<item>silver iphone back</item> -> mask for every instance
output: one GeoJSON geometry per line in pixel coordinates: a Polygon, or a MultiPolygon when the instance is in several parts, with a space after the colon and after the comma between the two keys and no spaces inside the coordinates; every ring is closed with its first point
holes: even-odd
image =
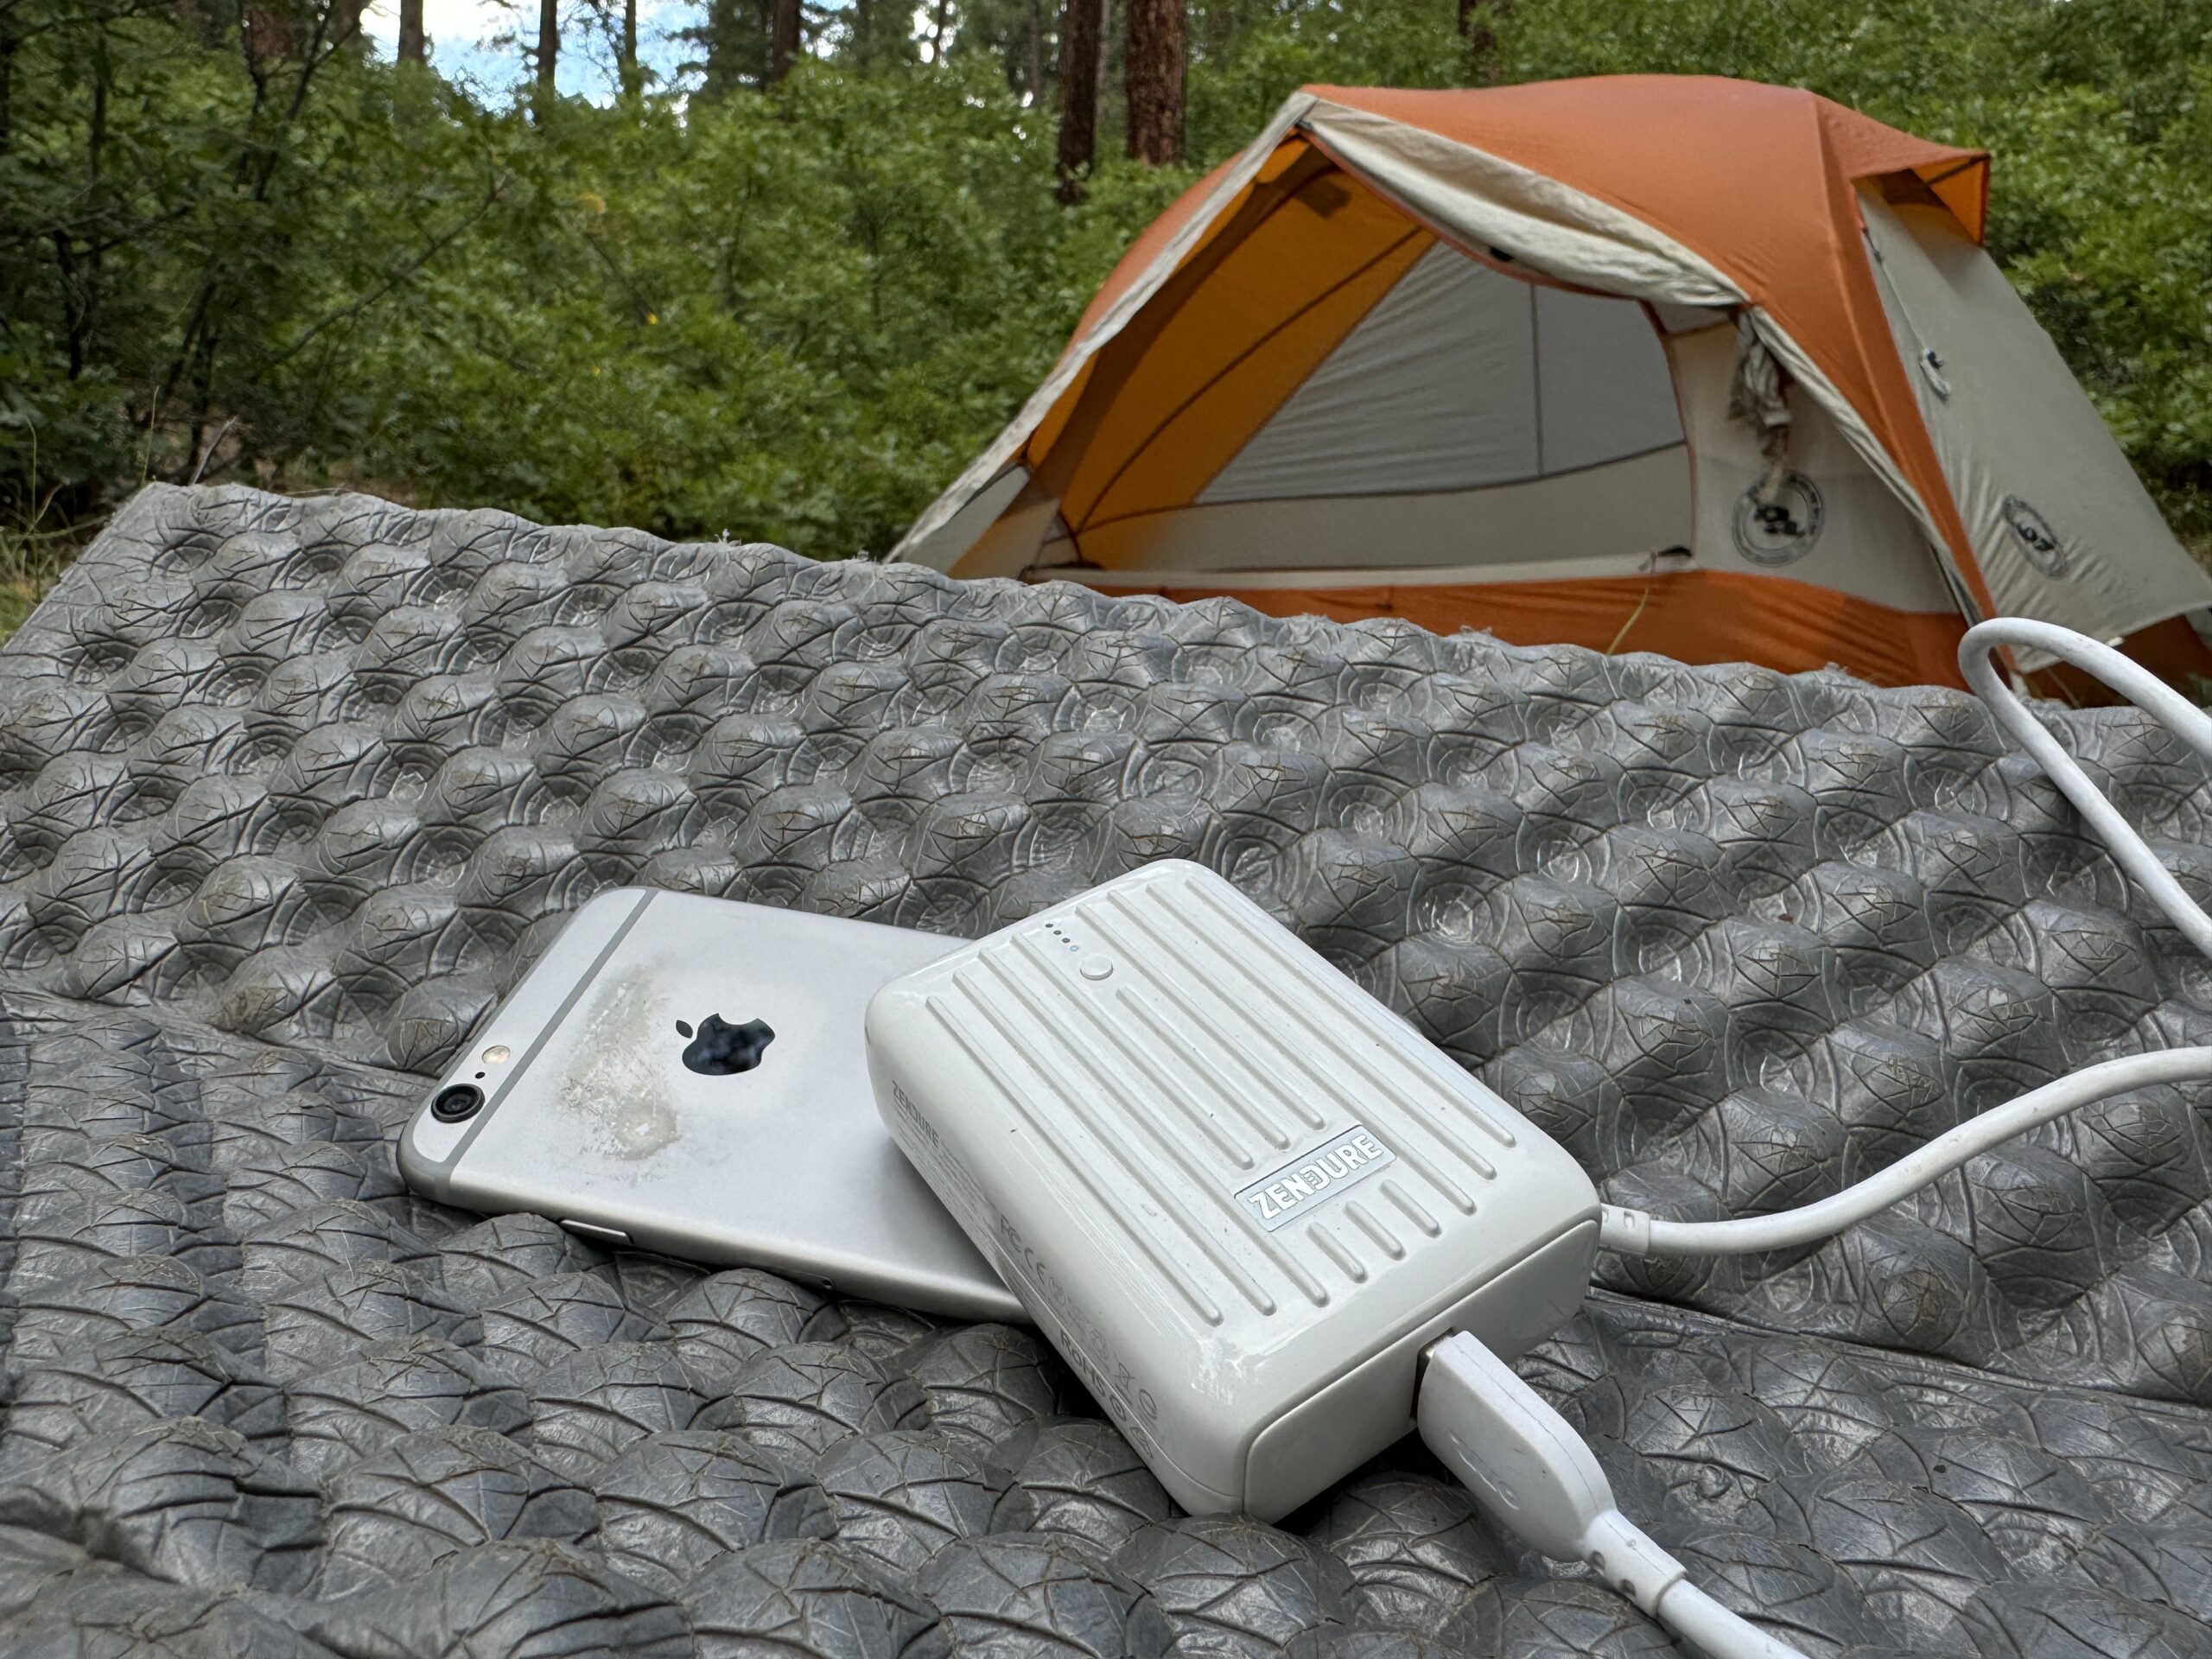
{"type": "Polygon", "coordinates": [[[1023,1311],[893,1144],[874,1109],[865,1058],[862,1018],[872,994],[885,982],[943,957],[963,942],[904,929],[677,893],[620,888],[598,896],[578,912],[511,995],[489,1016],[402,1135],[397,1160],[411,1186],[436,1200],[480,1211],[540,1212],[588,1238],[715,1264],[758,1266],[859,1296],[969,1319],[1026,1320],[1023,1311]]]}

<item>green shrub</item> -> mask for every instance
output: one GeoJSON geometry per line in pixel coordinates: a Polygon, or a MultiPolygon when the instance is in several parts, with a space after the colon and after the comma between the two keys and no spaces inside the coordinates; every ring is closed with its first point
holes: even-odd
{"type": "MultiPolygon", "coordinates": [[[[1191,10],[1190,170],[1103,166],[1076,208],[1054,201],[1052,111],[1017,96],[1030,57],[1021,9],[979,10],[977,44],[935,67],[879,52],[872,71],[811,60],[779,89],[497,108],[427,73],[327,47],[255,67],[220,22],[235,0],[22,0],[0,10],[0,528],[51,550],[149,478],[242,478],[293,491],[358,484],[425,505],[496,505],[546,519],[632,524],[666,536],[774,539],[823,556],[885,549],[1021,404],[1127,241],[1198,172],[1246,142],[1283,95],[1307,79],[1430,84],[1636,70],[1706,71],[1804,84],[1930,137],[1986,145],[1998,155],[1991,244],[2180,526],[2212,536],[2212,0],[1532,0],[1475,15],[1496,45],[1471,64],[1450,0],[1211,0],[1191,10]]],[[[337,0],[296,2],[305,45],[337,0]]]]}

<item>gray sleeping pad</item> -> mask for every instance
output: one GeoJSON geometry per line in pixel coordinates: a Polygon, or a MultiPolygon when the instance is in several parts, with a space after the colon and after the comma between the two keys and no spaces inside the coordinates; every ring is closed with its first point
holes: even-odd
{"type": "MultiPolygon", "coordinates": [[[[1218,868],[1562,1140],[1616,1199],[1681,1217],[1740,1213],[1815,1198],[2014,1093],[2106,1055],[2212,1039],[2212,972],[2122,886],[2056,797],[1965,696],[1299,620],[889,569],[340,499],[149,489],[0,653],[0,1046],[7,1409],[0,1453],[0,1649],[29,1655],[815,1654],[844,1659],[1019,1655],[1652,1655],[1666,1638],[1604,1588],[1526,1555],[1406,1445],[1281,1526],[1183,1517],[1034,1336],[823,1299],[772,1277],[606,1253],[530,1217],[482,1219],[413,1200],[395,1174],[391,1141],[434,1070],[574,906],[604,885],[640,881],[975,935],[1149,858],[1191,856],[1218,868]]],[[[1719,1596],[1815,1656],[2175,1659],[2212,1653],[2212,1094],[2162,1088],[2056,1124],[1824,1247],[1708,1266],[1606,1262],[1588,1311],[1523,1368],[1592,1440],[1624,1503],[1719,1596]]],[[[2064,716],[2068,739],[2196,890],[2212,885],[2212,798],[2202,766],[2134,713],[2064,716]]]]}

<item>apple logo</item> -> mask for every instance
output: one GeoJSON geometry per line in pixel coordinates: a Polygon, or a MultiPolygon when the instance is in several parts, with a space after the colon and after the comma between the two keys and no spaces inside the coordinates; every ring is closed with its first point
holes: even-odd
{"type": "Polygon", "coordinates": [[[690,1071],[703,1076],[728,1076],[749,1071],[760,1065],[767,1046],[776,1036],[770,1026],[757,1019],[734,1026],[718,1014],[710,1014],[701,1023],[696,1034],[690,1023],[677,1020],[675,1029],[684,1038],[692,1039],[682,1053],[683,1065],[690,1071]]]}

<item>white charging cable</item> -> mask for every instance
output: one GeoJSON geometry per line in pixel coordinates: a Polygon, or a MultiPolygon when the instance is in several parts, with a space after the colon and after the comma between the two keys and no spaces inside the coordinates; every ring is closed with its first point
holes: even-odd
{"type": "Polygon", "coordinates": [[[2212,717],[2152,673],[2117,651],[2063,626],[2022,619],[2001,618],[1979,624],[1962,639],[1958,658],[1968,683],[2004,729],[2029,753],[2098,836],[2133,883],[2140,887],[2200,953],[2212,959],[2212,919],[2190,896],[2044,725],[2017,696],[1992,659],[1999,646],[2020,646],[2044,652],[2088,672],[2147,713],[2209,760],[2212,760],[2212,717]]]}
{"type": "Polygon", "coordinates": [[[1688,1581],[1684,1567],[1619,1512],[1605,1475],[1578,1432],[1473,1335],[1458,1332],[1427,1350],[1418,1392],[1417,1422],[1423,1441],[1462,1480],[1489,1514],[1549,1559],[1582,1561],[1647,1615],[1713,1659],[1806,1659],[1802,1654],[1740,1618],[1688,1581]]]}
{"type": "MultiPolygon", "coordinates": [[[[1607,1478],[1577,1431],[1473,1336],[1461,1332],[1441,1339],[1426,1351],[1415,1416],[1422,1440],[1465,1484],[1488,1514],[1549,1558],[1583,1561],[1649,1617],[1712,1659],[1805,1659],[1801,1653],[1747,1623],[1687,1581],[1683,1567],[1618,1511],[1607,1478]]],[[[2198,1046],[2109,1059],[2043,1086],[1956,1127],[1875,1175],[1823,1200],[1779,1213],[1717,1222],[1676,1223],[1618,1205],[1603,1206],[1599,1239],[1605,1246],[1629,1255],[1726,1255],[1775,1249],[1824,1239],[1922,1189],[1990,1147],[2080,1108],[2148,1084],[2212,1079],[2212,1047],[2198,1046]]],[[[2202,954],[2212,959],[2212,922],[1997,671],[1993,652],[2007,645],[2040,650],[2096,676],[2212,760],[2212,718],[2119,652],[2053,624],[1998,618],[1967,631],[1959,657],[1968,683],[2099,836],[2122,869],[2202,954]]]]}
{"type": "Polygon", "coordinates": [[[1911,1195],[1992,1147],[2085,1105],[2150,1084],[2212,1079],[2212,1047],[2195,1046],[2123,1057],[2090,1065],[1974,1117],[1878,1172],[1838,1193],[1804,1206],[1770,1214],[1713,1222],[1675,1222],[1652,1217],[1646,1212],[1609,1205],[1601,1208],[1600,1245],[1631,1255],[1725,1255],[1778,1249],[1827,1238],[1911,1195]]]}
{"type": "MultiPolygon", "coordinates": [[[[1743,1254],[1791,1247],[1832,1236],[1925,1187],[1989,1148],[2085,1105],[2152,1084],[2212,1079],[2212,1047],[2190,1047],[2109,1059],[2052,1082],[1955,1128],[1872,1177],[1816,1203],[1773,1214],[1713,1222],[1672,1222],[1623,1206],[1604,1206],[1599,1242],[1605,1247],[1631,1255],[1743,1254]]],[[[2090,673],[2141,708],[2212,761],[2212,717],[2121,652],[2060,626],[2005,617],[1977,625],[1961,641],[1960,661],[1967,680],[2003,728],[2027,751],[2101,840],[2132,883],[2148,896],[2200,953],[2212,959],[2212,920],[1999,673],[1993,655],[2000,645],[2039,649],[2090,673]]]]}

